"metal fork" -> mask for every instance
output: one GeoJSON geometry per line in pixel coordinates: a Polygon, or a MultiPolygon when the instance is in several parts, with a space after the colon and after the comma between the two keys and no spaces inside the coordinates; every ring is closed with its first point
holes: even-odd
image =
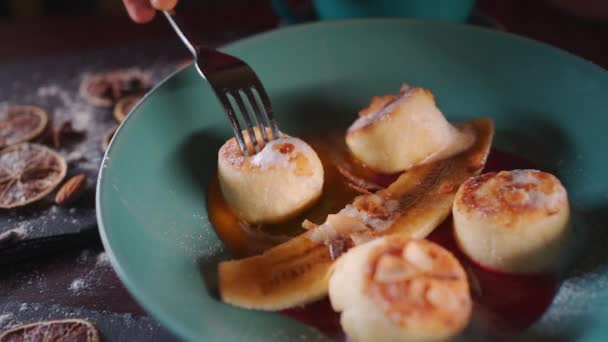
{"type": "Polygon", "coordinates": [[[196,69],[202,78],[208,81],[224,108],[233,129],[235,137],[244,156],[250,155],[237,114],[240,113],[241,120],[245,123],[247,133],[251,141],[254,154],[260,151],[266,143],[279,137],[279,130],[274,117],[269,97],[255,72],[243,61],[233,56],[208,48],[193,45],[176,22],[176,15],[163,10],[164,15],[174,30],[193,56],[196,69]],[[258,141],[253,127],[258,127],[263,141],[258,141]],[[253,112],[256,124],[255,125],[249,112],[253,112]],[[271,132],[266,132],[269,127],[271,132]]]}

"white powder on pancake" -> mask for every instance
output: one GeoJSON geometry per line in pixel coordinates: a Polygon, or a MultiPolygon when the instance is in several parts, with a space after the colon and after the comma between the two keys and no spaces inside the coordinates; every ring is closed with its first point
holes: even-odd
{"type": "Polygon", "coordinates": [[[258,153],[251,158],[251,164],[259,167],[263,170],[270,168],[277,168],[275,167],[285,168],[289,167],[289,161],[292,156],[292,153],[282,153],[277,149],[273,147],[281,143],[285,143],[288,138],[280,138],[282,139],[275,140],[269,143],[258,153]]]}
{"type": "Polygon", "coordinates": [[[533,174],[541,171],[536,170],[511,170],[510,173],[512,177],[512,182],[517,185],[521,185],[532,184],[536,185],[540,184],[539,180],[535,177],[534,178],[533,174]]]}
{"type": "Polygon", "coordinates": [[[274,140],[270,142],[258,153],[251,158],[251,164],[259,167],[263,170],[270,168],[280,167],[281,168],[296,167],[289,161],[300,152],[306,156],[315,153],[314,150],[300,139],[291,137],[286,137],[274,140]],[[289,150],[283,147],[290,148],[287,146],[292,146],[289,150]]]}
{"type": "Polygon", "coordinates": [[[529,187],[527,204],[537,207],[553,210],[557,209],[566,199],[566,193],[563,187],[551,183],[560,183],[556,178],[541,178],[541,171],[535,170],[514,170],[509,172],[512,178],[512,183],[519,186],[523,185],[529,187]],[[542,183],[547,183],[544,185],[550,185],[554,192],[546,193],[539,189],[543,188],[542,183]]]}
{"type": "MultiPolygon", "coordinates": [[[[537,170],[514,170],[512,171],[502,171],[486,181],[480,187],[475,190],[473,195],[477,202],[485,208],[491,209],[495,211],[500,211],[504,210],[505,206],[516,206],[525,207],[535,210],[547,210],[552,211],[561,209],[567,200],[567,193],[557,178],[537,170]]],[[[485,210],[478,210],[476,214],[486,216],[485,210]]]]}
{"type": "Polygon", "coordinates": [[[348,129],[349,132],[361,129],[370,125],[377,121],[385,119],[389,113],[393,112],[396,108],[408,99],[411,94],[411,91],[407,91],[404,93],[399,95],[396,100],[392,102],[377,112],[362,116],[359,117],[348,129]]]}

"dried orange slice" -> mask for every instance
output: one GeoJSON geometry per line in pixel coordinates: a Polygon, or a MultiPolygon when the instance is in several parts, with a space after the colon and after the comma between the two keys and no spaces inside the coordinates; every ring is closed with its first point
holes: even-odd
{"type": "Polygon", "coordinates": [[[0,113],[0,148],[7,146],[16,144],[34,139],[42,134],[45,130],[48,124],[49,118],[48,112],[40,107],[25,105],[9,106],[7,109],[0,113]]]}
{"type": "Polygon", "coordinates": [[[78,319],[65,319],[61,320],[44,321],[17,326],[0,334],[0,342],[19,341],[71,341],[94,342],[100,342],[100,337],[98,331],[94,325],[89,321],[78,319]]]}
{"type": "Polygon", "coordinates": [[[117,102],[115,106],[113,111],[114,117],[119,123],[123,121],[126,116],[143,97],[143,95],[130,95],[122,98],[117,102]]]}
{"type": "Polygon", "coordinates": [[[67,167],[65,159],[56,152],[45,146],[33,143],[23,143],[7,147],[0,151],[0,208],[8,209],[23,206],[41,199],[55,189],[64,177],[66,173],[67,167]]]}

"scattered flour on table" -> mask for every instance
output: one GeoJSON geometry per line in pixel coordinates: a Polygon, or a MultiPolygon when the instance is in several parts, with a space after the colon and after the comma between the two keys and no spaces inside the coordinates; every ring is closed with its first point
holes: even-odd
{"type": "Polygon", "coordinates": [[[81,278],[78,278],[73,280],[69,287],[69,290],[77,293],[81,291],[86,287],[85,280],[81,278]]]}
{"type": "MultiPolygon", "coordinates": [[[[69,163],[76,163],[80,169],[96,172],[100,168],[102,157],[101,142],[108,129],[115,124],[111,114],[112,108],[104,108],[96,107],[87,102],[80,94],[79,89],[80,84],[90,73],[82,72],[67,82],[63,81],[61,85],[55,82],[50,82],[39,87],[35,91],[37,103],[42,101],[43,107],[52,108],[53,124],[58,126],[64,122],[70,122],[74,130],[83,132],[86,136],[83,140],[71,146],[61,146],[60,151],[69,163]]],[[[160,65],[155,65],[156,70],[140,71],[154,81],[167,74],[167,70],[160,70],[160,65]]],[[[124,68],[129,71],[134,68],[124,68]]]]}
{"type": "Polygon", "coordinates": [[[16,228],[12,229],[12,231],[19,235],[20,238],[23,238],[27,236],[31,228],[31,225],[27,222],[21,222],[16,228]]]}
{"type": "Polygon", "coordinates": [[[13,302],[0,303],[0,331],[19,325],[29,323],[67,318],[75,318],[87,320],[94,322],[98,329],[102,332],[118,331],[129,336],[140,336],[142,340],[148,340],[150,341],[159,340],[157,335],[160,329],[159,324],[147,317],[138,317],[128,313],[114,313],[106,311],[98,311],[77,307],[71,307],[54,304],[30,303],[23,303],[13,302]]]}
{"type": "Polygon", "coordinates": [[[22,239],[27,237],[29,232],[31,228],[31,226],[29,222],[20,222],[15,228],[9,229],[3,232],[0,232],[0,236],[4,236],[13,235],[13,239],[22,239]]]}
{"type": "Polygon", "coordinates": [[[3,329],[7,327],[13,323],[13,314],[9,313],[5,314],[0,315],[0,329],[3,329]]]}
{"type": "Polygon", "coordinates": [[[68,289],[73,295],[82,295],[94,289],[102,283],[103,272],[111,272],[109,257],[105,251],[96,254],[96,252],[90,249],[85,249],[79,254],[77,261],[80,265],[94,263],[93,267],[87,272],[76,278],[69,284],[68,289]]]}
{"type": "Polygon", "coordinates": [[[48,84],[42,86],[37,89],[37,94],[42,100],[46,101],[50,104],[54,104],[53,109],[53,121],[56,126],[60,125],[64,122],[71,122],[72,126],[74,130],[84,132],[85,136],[84,140],[71,146],[61,146],[60,151],[66,158],[69,163],[78,163],[79,168],[93,171],[99,168],[101,161],[101,155],[100,144],[104,133],[110,125],[103,119],[109,114],[100,112],[108,109],[99,109],[91,105],[81,98],[76,88],[68,90],[57,84],[48,84]]]}
{"type": "MultiPolygon", "coordinates": [[[[78,87],[84,73],[77,72],[67,80],[62,77],[51,77],[41,78],[40,73],[32,74],[32,79],[23,81],[29,92],[10,92],[1,94],[7,101],[0,101],[0,111],[8,106],[20,103],[36,105],[48,109],[55,125],[70,121],[74,129],[84,131],[84,139],[73,144],[65,144],[58,151],[68,159],[70,169],[74,168],[89,173],[97,173],[102,160],[100,144],[105,133],[110,126],[115,124],[111,118],[111,108],[95,108],[79,96],[78,87]]],[[[39,308],[48,308],[48,305],[0,302],[0,330],[16,324],[45,319],[55,319],[60,317],[76,317],[83,318],[100,316],[99,312],[64,307],[53,305],[48,314],[35,314],[39,308]]],[[[13,227],[17,234],[22,235],[38,236],[48,223],[56,223],[53,215],[69,211],[53,206],[48,209],[32,215],[21,215],[22,211],[11,210],[7,212],[7,227],[13,227]]],[[[83,275],[73,274],[76,278],[67,284],[67,290],[77,295],[100,284],[103,278],[103,272],[108,272],[112,269],[100,270],[97,266],[103,267],[110,264],[105,252],[98,254],[88,249],[78,257],[78,264],[92,263],[96,266],[83,275]]],[[[48,292],[47,276],[41,271],[35,269],[27,272],[16,272],[14,279],[14,288],[25,286],[42,292],[48,292]]],[[[139,320],[128,314],[112,315],[112,325],[130,328],[139,320]]],[[[158,78],[163,77],[174,69],[173,64],[159,63],[149,65],[152,73],[158,78]]],[[[72,215],[86,213],[86,210],[71,208],[69,212],[71,217],[65,222],[79,223],[72,215]]],[[[12,88],[18,88],[22,86],[20,81],[15,81],[12,88]]]]}
{"type": "MultiPolygon", "coordinates": [[[[102,154],[100,143],[109,127],[115,124],[111,114],[111,108],[98,108],[91,105],[81,97],[78,90],[80,82],[86,73],[77,71],[74,76],[67,79],[60,77],[42,79],[33,75],[31,80],[24,80],[30,91],[23,93],[14,92],[4,101],[0,101],[0,110],[16,103],[23,103],[37,105],[49,110],[54,125],[60,125],[64,122],[69,121],[74,129],[84,133],[84,139],[70,144],[66,143],[59,148],[59,152],[64,155],[70,164],[70,169],[75,168],[88,173],[97,173],[102,160],[102,154]]],[[[17,215],[17,211],[13,210],[9,211],[7,222],[12,225],[17,224],[13,230],[22,237],[28,235],[37,236],[47,224],[54,223],[61,212],[69,213],[71,217],[64,219],[64,223],[80,224],[78,218],[73,216],[84,211],[74,209],[64,210],[53,205],[49,209],[34,215],[17,215]]],[[[110,264],[106,253],[97,254],[90,250],[84,250],[77,259],[79,264],[95,263],[93,269],[84,274],[75,274],[76,278],[67,284],[67,290],[78,295],[99,285],[102,280],[103,274],[98,267],[106,267],[110,264]]],[[[23,284],[41,292],[48,290],[46,276],[37,270],[16,273],[16,285],[23,284]]],[[[174,67],[172,63],[160,62],[150,65],[150,70],[144,71],[151,74],[153,79],[158,79],[173,71],[174,67]]],[[[16,311],[30,311],[33,307],[24,303],[16,307],[16,311]]],[[[8,322],[13,317],[9,314],[4,314],[0,311],[2,322],[8,322]]],[[[15,81],[14,87],[20,87],[19,81],[15,81]]]]}
{"type": "Polygon", "coordinates": [[[96,266],[105,267],[103,266],[108,266],[110,265],[110,261],[108,256],[106,252],[102,252],[98,254],[96,260],[96,266]]]}
{"type": "MultiPolygon", "coordinates": [[[[42,79],[38,78],[24,79],[23,83],[28,87],[28,92],[15,92],[9,95],[6,101],[0,102],[0,111],[5,107],[16,104],[29,104],[39,106],[48,110],[50,115],[50,121],[55,128],[66,122],[70,122],[75,131],[80,131],[84,134],[82,139],[66,140],[58,150],[66,159],[69,164],[69,170],[76,172],[86,172],[91,178],[97,174],[102,159],[101,142],[105,133],[109,127],[115,124],[109,108],[98,108],[91,105],[79,95],[78,88],[84,73],[77,71],[66,79],[65,75],[52,76],[42,79]]],[[[10,223],[30,222],[29,237],[48,236],[47,230],[61,223],[56,221],[58,217],[67,216],[62,223],[74,225],[79,225],[81,216],[90,214],[81,212],[69,211],[51,205],[48,210],[30,210],[26,208],[20,211],[28,215],[12,218],[10,223]]],[[[11,218],[17,210],[11,210],[7,213],[11,218]]]]}

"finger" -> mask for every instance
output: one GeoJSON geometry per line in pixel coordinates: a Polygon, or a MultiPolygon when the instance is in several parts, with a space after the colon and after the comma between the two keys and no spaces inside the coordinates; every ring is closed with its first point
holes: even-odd
{"type": "Polygon", "coordinates": [[[132,20],[138,23],[146,23],[150,21],[154,18],[156,12],[151,6],[148,0],[123,0],[128,13],[132,20]]]}
{"type": "Polygon", "coordinates": [[[177,0],[150,0],[151,6],[157,10],[162,11],[171,11],[176,6],[177,2],[177,0]]]}

